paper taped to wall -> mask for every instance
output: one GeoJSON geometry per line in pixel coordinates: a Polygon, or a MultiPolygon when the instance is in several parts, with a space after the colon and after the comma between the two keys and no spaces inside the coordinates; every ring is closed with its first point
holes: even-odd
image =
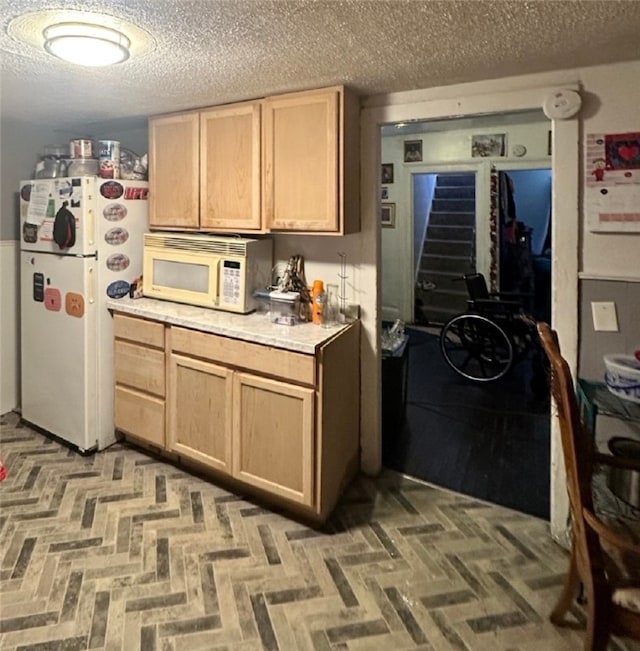
{"type": "Polygon", "coordinates": [[[587,225],[590,231],[615,232],[640,231],[640,131],[620,134],[588,134],[586,139],[585,154],[585,205],[587,225]]]}

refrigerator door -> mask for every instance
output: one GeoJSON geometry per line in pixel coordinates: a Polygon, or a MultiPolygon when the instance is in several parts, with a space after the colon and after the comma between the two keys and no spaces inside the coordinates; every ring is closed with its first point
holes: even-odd
{"type": "Polygon", "coordinates": [[[72,257],[22,251],[21,256],[21,284],[22,418],[73,444],[83,451],[95,448],[97,443],[96,428],[97,373],[96,360],[95,258],[72,257]]]}
{"type": "Polygon", "coordinates": [[[21,249],[35,252],[52,253],[60,255],[77,255],[90,256],[96,253],[96,227],[95,223],[96,177],[69,177],[71,178],[43,179],[22,181],[20,187],[20,227],[21,249]],[[66,247],[61,247],[54,239],[54,227],[56,216],[63,206],[72,213],[75,221],[74,244],[66,247]]]}
{"type": "Polygon", "coordinates": [[[100,449],[115,441],[113,417],[114,393],[113,362],[113,336],[112,317],[104,303],[106,299],[128,298],[132,285],[140,280],[142,272],[143,235],[148,229],[148,182],[121,179],[110,181],[97,179],[96,225],[97,239],[97,334],[99,400],[98,405],[98,445],[100,449]]]}
{"type": "Polygon", "coordinates": [[[148,230],[148,183],[143,181],[124,180],[108,181],[97,179],[97,199],[96,206],[97,244],[98,258],[103,262],[100,266],[100,295],[118,299],[123,295],[128,295],[128,287],[124,286],[133,282],[142,274],[142,260],[143,236],[148,230]],[[118,281],[124,281],[118,287],[112,284],[118,281]]]}

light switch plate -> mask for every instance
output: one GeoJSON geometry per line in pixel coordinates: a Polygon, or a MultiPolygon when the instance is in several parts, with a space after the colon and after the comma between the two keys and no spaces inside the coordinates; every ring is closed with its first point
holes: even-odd
{"type": "Polygon", "coordinates": [[[616,310],[615,302],[591,302],[594,331],[604,331],[615,332],[619,331],[616,310]]]}

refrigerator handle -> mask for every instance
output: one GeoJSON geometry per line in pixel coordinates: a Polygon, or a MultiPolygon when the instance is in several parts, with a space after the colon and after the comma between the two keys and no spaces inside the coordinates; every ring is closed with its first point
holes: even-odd
{"type": "Polygon", "coordinates": [[[92,305],[95,301],[95,274],[94,269],[91,265],[88,270],[88,302],[92,305]]]}
{"type": "Polygon", "coordinates": [[[95,219],[94,210],[91,208],[89,208],[87,214],[87,229],[88,245],[93,245],[95,240],[95,219]]]}

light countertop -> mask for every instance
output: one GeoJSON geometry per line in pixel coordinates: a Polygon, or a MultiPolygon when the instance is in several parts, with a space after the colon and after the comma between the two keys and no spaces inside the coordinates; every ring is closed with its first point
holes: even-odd
{"type": "Polygon", "coordinates": [[[331,338],[347,325],[341,324],[329,327],[324,327],[308,323],[301,323],[291,326],[275,324],[271,323],[268,312],[256,312],[246,315],[237,314],[206,308],[149,298],[131,299],[127,297],[120,299],[109,299],[106,304],[109,309],[126,314],[219,335],[303,353],[314,354],[319,346],[331,338]]]}

